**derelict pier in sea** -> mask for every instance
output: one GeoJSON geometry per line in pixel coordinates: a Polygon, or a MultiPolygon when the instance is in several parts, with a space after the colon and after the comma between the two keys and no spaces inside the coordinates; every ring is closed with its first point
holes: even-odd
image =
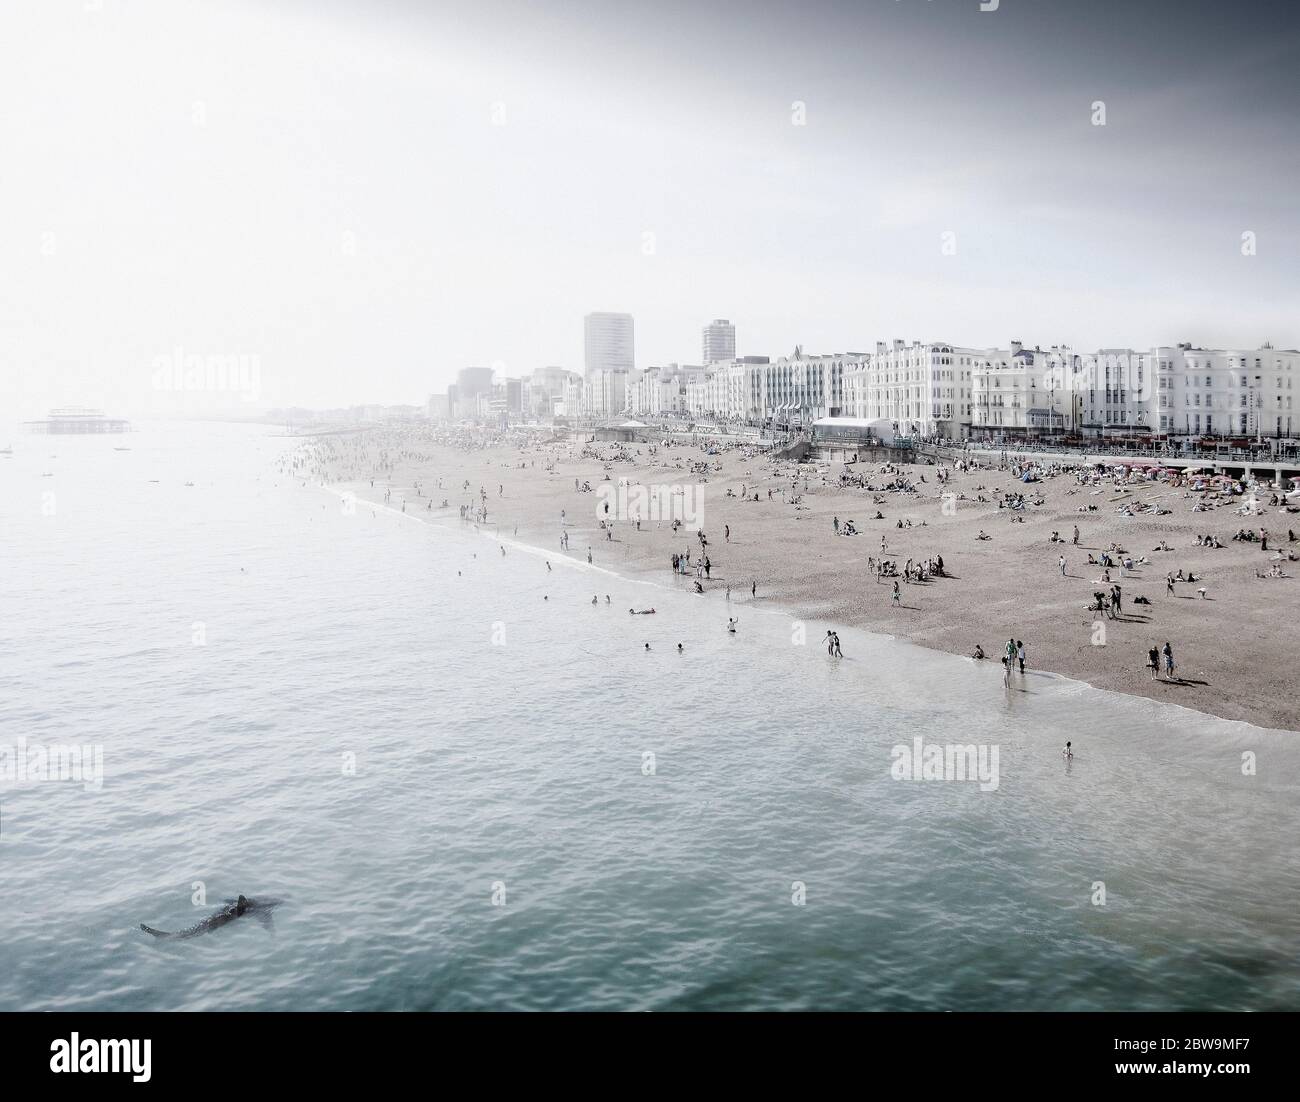
{"type": "Polygon", "coordinates": [[[106,417],[102,410],[84,409],[56,409],[50,411],[48,420],[25,422],[31,432],[62,435],[69,434],[83,434],[124,433],[130,431],[130,422],[124,419],[106,417]]]}

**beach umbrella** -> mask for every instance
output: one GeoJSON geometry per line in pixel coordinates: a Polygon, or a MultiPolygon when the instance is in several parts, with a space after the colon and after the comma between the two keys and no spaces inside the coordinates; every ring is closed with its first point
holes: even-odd
{"type": "Polygon", "coordinates": [[[1188,467],[1183,469],[1181,473],[1185,475],[1189,475],[1199,473],[1203,471],[1203,468],[1199,467],[1188,467]]]}

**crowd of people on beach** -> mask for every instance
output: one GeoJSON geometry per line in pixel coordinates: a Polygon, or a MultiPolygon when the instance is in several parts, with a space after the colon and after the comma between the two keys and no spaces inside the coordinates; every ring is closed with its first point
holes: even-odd
{"type": "MultiPolygon", "coordinates": [[[[943,604],[950,583],[941,548],[955,552],[956,573],[969,580],[969,555],[1006,564],[999,569],[1027,571],[1026,585],[1040,590],[1050,574],[1093,615],[1118,623],[1163,622],[1169,605],[1144,588],[1164,576],[1166,598],[1190,584],[1208,609],[1214,608],[1206,571],[1217,577],[1232,567],[1200,561],[1151,573],[1151,557],[1127,552],[1116,539],[1107,547],[1082,548],[1079,525],[1059,524],[1063,510],[1092,516],[1105,509],[1101,523],[1140,525],[1144,519],[1166,517],[1174,508],[1203,514],[1221,505],[1248,505],[1252,517],[1270,509],[1294,511],[1292,493],[1183,473],[1076,459],[1044,460],[1008,451],[994,458],[967,448],[944,461],[863,464],[857,455],[841,465],[783,459],[750,441],[665,438],[646,442],[576,440],[572,435],[466,427],[440,429],[398,428],[315,438],[286,456],[280,472],[303,484],[349,486],[399,512],[416,500],[434,520],[455,510],[461,524],[479,529],[511,527],[510,477],[475,477],[475,464],[549,480],[587,499],[615,475],[625,485],[633,474],[669,471],[695,482],[728,481],[715,492],[733,510],[766,502],[795,520],[809,512],[827,524],[806,548],[791,543],[791,555],[818,558],[833,554],[838,565],[854,555],[855,536],[885,531],[878,550],[854,559],[859,566],[833,568],[886,587],[884,612],[869,612],[868,618],[899,622],[943,604]],[[940,517],[975,512],[985,524],[970,543],[955,545],[925,506],[941,503],[940,517]],[[1038,523],[1050,517],[1058,522],[1050,534],[1006,538],[1006,527],[1038,523]],[[865,506],[829,514],[816,495],[842,498],[865,506]],[[1019,548],[1038,539],[1052,548],[1039,566],[1019,548]],[[905,605],[902,589],[943,580],[933,601],[924,589],[905,605]],[[1069,558],[1085,552],[1096,573],[1071,572],[1069,558]],[[429,473],[450,449],[453,458],[438,478],[429,473]],[[456,484],[462,500],[450,504],[456,484]]],[[[662,548],[675,578],[697,596],[724,589],[730,603],[737,573],[753,564],[752,549],[771,541],[751,536],[739,547],[733,540],[731,514],[714,549],[702,526],[652,516],[613,514],[606,496],[595,519],[589,520],[590,503],[562,512],[558,543],[561,553],[596,565],[591,539],[631,564],[632,543],[662,548]],[[571,547],[571,534],[579,534],[585,552],[571,547]],[[667,530],[672,546],[652,534],[667,530]],[[680,544],[691,526],[695,536],[680,544]]],[[[1192,548],[1221,552],[1234,545],[1251,545],[1272,557],[1252,568],[1255,578],[1288,579],[1284,564],[1296,560],[1294,530],[1288,528],[1282,547],[1266,525],[1216,533],[1204,519],[1185,537],[1192,548]]],[[[1170,525],[1149,553],[1154,558],[1188,553],[1169,546],[1178,525],[1170,525]]],[[[1018,641],[1006,669],[1022,671],[1023,644],[1018,641]]],[[[870,591],[858,586],[853,605],[866,610],[870,591]]],[[[827,634],[828,654],[839,654],[838,634],[827,634]]],[[[751,599],[757,600],[757,579],[748,579],[751,599]]],[[[1162,659],[1156,675],[1174,668],[1162,659]]]]}

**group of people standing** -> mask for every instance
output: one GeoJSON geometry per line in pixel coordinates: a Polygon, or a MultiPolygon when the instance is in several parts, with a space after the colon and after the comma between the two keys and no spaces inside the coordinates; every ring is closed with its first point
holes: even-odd
{"type": "Polygon", "coordinates": [[[1172,680],[1174,676],[1175,663],[1171,645],[1167,640],[1161,649],[1155,647],[1149,648],[1147,667],[1151,671],[1151,680],[1157,680],[1163,663],[1165,677],[1172,680]]]}

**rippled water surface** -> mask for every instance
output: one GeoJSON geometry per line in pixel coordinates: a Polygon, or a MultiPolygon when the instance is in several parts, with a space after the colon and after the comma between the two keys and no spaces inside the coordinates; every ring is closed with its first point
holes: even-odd
{"type": "Polygon", "coordinates": [[[842,629],[845,660],[829,662],[812,623],[799,647],[791,618],[736,605],[741,631],[727,635],[725,603],[564,565],[449,524],[439,527],[364,505],[348,516],[336,496],[277,476],[274,459],[289,443],[249,426],[151,426],[126,438],[15,438],[15,457],[0,460],[0,745],[102,745],[105,777],[98,792],[71,781],[0,785],[0,1009],[897,1009],[1300,1008],[1297,739],[1035,674],[1008,696],[999,670],[842,629]],[[998,746],[999,786],[890,779],[890,749],[914,738],[998,746]],[[284,898],[270,926],[244,920],[192,941],[155,941],[137,927],[185,928],[237,893],[284,898]],[[628,605],[655,604],[656,617],[628,617],[628,605]],[[208,906],[191,905],[194,881],[207,885],[208,906]],[[1257,755],[1257,774],[1242,775],[1242,752],[1257,755]]]}

